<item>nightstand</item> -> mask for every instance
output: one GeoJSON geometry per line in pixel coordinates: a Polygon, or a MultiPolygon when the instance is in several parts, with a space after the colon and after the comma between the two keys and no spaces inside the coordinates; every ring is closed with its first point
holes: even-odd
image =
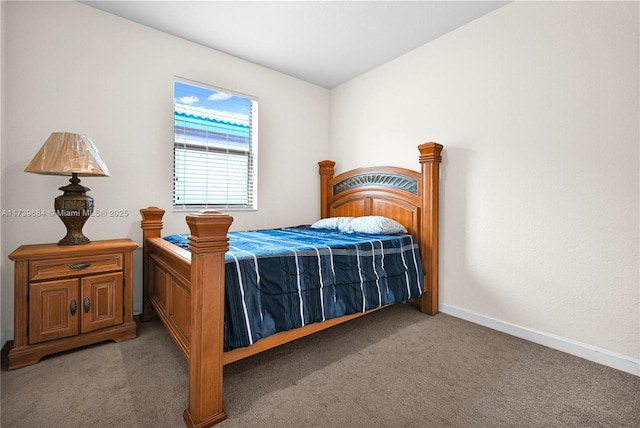
{"type": "Polygon", "coordinates": [[[108,340],[119,342],[137,337],[137,328],[133,316],[133,251],[139,246],[130,239],[92,241],[88,244],[76,245],[42,244],[21,246],[8,256],[15,263],[14,298],[14,346],[9,352],[9,370],[35,364],[46,355],[108,340]]]}

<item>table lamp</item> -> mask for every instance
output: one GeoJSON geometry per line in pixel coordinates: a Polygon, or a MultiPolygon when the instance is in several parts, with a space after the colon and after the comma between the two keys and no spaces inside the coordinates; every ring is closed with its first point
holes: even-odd
{"type": "Polygon", "coordinates": [[[45,142],[38,152],[25,169],[25,171],[39,174],[71,176],[70,185],[58,188],[65,193],[57,197],[54,204],[55,211],[67,228],[67,235],[59,241],[58,245],[73,245],[90,243],[90,241],[82,232],[82,227],[93,212],[94,202],[92,197],[86,194],[90,189],[81,185],[78,176],[111,176],[108,169],[98,150],[90,139],[83,135],[67,132],[53,132],[45,142]]]}

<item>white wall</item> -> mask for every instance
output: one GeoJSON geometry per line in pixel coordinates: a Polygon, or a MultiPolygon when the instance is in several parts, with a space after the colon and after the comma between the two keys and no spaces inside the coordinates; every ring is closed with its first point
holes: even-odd
{"type": "MultiPolygon", "coordinates": [[[[542,342],[578,344],[568,352],[581,348],[629,362],[636,373],[640,356],[639,211],[638,2],[514,2],[330,92],[258,66],[167,35],[74,2],[3,2],[2,52],[1,209],[49,209],[66,178],[26,174],[22,170],[52,130],[86,132],[100,148],[113,174],[110,178],[83,179],[100,208],[129,209],[129,218],[91,218],[83,230],[92,240],[127,236],[140,243],[138,208],[150,205],[171,206],[172,77],[177,75],[260,97],[260,211],[234,214],[234,229],[306,223],[318,216],[317,160],[335,158],[339,171],[363,165],[392,164],[418,169],[416,145],[431,140],[445,144],[441,209],[441,310],[542,342]]],[[[58,218],[2,218],[1,331],[6,341],[13,326],[13,267],[6,255],[20,244],[58,241],[65,231],[58,218]]],[[[171,232],[185,231],[184,214],[168,212],[164,227],[171,232]]],[[[140,307],[140,253],[136,255],[136,307],[140,307]]]]}
{"type": "MultiPolygon", "coordinates": [[[[3,37],[7,47],[2,52],[6,67],[2,76],[6,83],[3,99],[6,109],[2,125],[2,209],[49,209],[69,178],[23,173],[25,167],[52,131],[69,131],[87,134],[100,150],[113,176],[106,178],[83,178],[82,183],[90,188],[97,209],[129,209],[129,216],[124,218],[91,218],[82,230],[92,240],[129,237],[141,244],[139,209],[150,205],[166,208],[165,231],[188,233],[183,213],[171,213],[172,193],[173,82],[175,75],[258,97],[260,102],[259,145],[259,210],[255,212],[231,212],[235,219],[232,229],[286,226],[312,222],[319,217],[319,183],[317,161],[327,158],[329,123],[329,91],[325,89],[128,21],[76,2],[3,2],[6,17],[3,37]]],[[[13,266],[6,256],[21,244],[56,242],[66,234],[62,222],[56,217],[29,218],[4,216],[2,220],[2,339],[12,338],[13,318],[13,266]]],[[[139,249],[136,254],[135,313],[141,309],[141,257],[139,249]]]]}
{"type": "Polygon", "coordinates": [[[417,168],[417,144],[435,140],[445,145],[442,176],[441,229],[441,310],[505,329],[572,344],[630,362],[625,368],[640,375],[639,262],[639,47],[638,2],[514,2],[331,91],[331,158],[339,160],[339,170],[370,164],[395,164],[417,168]]]}

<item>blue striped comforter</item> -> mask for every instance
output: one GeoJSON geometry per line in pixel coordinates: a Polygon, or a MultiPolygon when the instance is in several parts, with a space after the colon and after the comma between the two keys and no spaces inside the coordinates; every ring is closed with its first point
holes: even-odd
{"type": "MultiPolygon", "coordinates": [[[[229,250],[226,255],[225,287],[225,351],[250,345],[261,339],[277,332],[289,330],[313,323],[419,297],[424,292],[423,271],[417,241],[410,235],[380,235],[348,234],[332,230],[299,227],[289,228],[229,233],[229,250]]],[[[188,250],[187,235],[171,235],[163,238],[188,250]]]]}

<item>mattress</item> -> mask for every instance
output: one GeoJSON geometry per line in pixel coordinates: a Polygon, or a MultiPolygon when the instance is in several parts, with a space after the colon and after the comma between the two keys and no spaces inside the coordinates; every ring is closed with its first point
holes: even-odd
{"type": "MultiPolygon", "coordinates": [[[[246,347],[267,336],[322,321],[416,298],[424,293],[424,275],[417,240],[409,234],[387,235],[371,235],[305,227],[229,232],[229,249],[225,256],[225,318],[224,351],[246,347]]],[[[163,239],[188,250],[188,234],[167,236],[163,239]]]]}

